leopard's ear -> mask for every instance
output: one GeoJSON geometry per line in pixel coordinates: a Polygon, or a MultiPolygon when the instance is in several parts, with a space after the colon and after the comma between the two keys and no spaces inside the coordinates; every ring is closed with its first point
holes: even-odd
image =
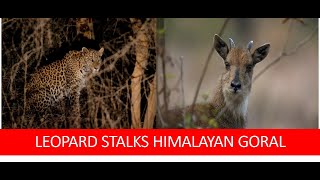
{"type": "Polygon", "coordinates": [[[82,52],[86,53],[90,51],[85,47],[82,47],[82,52]]]}
{"type": "Polygon", "coordinates": [[[100,56],[102,56],[104,51],[104,50],[103,46],[98,52],[100,56]]]}

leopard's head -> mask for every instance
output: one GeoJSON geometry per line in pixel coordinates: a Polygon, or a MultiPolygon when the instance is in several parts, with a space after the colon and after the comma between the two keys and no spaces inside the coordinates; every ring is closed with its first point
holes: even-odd
{"type": "Polygon", "coordinates": [[[83,70],[85,74],[96,74],[100,69],[102,63],[102,59],[101,58],[103,54],[104,50],[104,48],[101,48],[99,51],[91,49],[87,49],[86,47],[83,47],[81,51],[83,54],[84,59],[83,70]]]}

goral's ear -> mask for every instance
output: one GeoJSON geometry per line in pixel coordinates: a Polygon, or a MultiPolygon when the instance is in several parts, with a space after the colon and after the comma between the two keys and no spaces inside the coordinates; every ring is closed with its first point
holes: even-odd
{"type": "Polygon", "coordinates": [[[214,39],[214,47],[219,55],[220,55],[225,61],[228,53],[229,53],[229,49],[227,45],[222,39],[219,35],[215,34],[214,39]]]}
{"type": "Polygon", "coordinates": [[[265,44],[261,46],[254,51],[252,55],[252,57],[254,64],[261,62],[264,58],[265,59],[269,52],[270,46],[270,44],[268,43],[266,44],[265,44]]]}
{"type": "Polygon", "coordinates": [[[85,47],[82,47],[82,52],[86,53],[90,51],[85,47]]]}
{"type": "Polygon", "coordinates": [[[102,57],[104,50],[104,48],[102,47],[98,52],[100,57],[101,55],[102,57]]]}

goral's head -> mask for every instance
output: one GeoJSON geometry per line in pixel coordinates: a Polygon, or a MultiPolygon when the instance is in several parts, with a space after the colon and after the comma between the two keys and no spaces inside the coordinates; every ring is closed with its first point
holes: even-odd
{"type": "Polygon", "coordinates": [[[253,70],[256,64],[260,62],[265,59],[269,52],[270,44],[265,44],[257,48],[252,52],[251,49],[253,45],[253,41],[250,41],[245,48],[240,47],[236,47],[235,44],[231,38],[229,38],[230,47],[217,35],[215,35],[214,40],[214,46],[217,52],[222,58],[224,61],[225,66],[225,70],[222,76],[222,88],[225,98],[241,99],[241,97],[246,97],[250,94],[252,80],[253,70]]]}

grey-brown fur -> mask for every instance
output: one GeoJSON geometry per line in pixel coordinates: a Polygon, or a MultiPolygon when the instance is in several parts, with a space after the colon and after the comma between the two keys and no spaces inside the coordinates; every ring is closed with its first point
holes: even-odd
{"type": "MultiPolygon", "coordinates": [[[[264,44],[253,51],[249,50],[253,47],[253,42],[249,42],[245,48],[237,47],[232,39],[229,39],[230,47],[217,35],[214,36],[214,46],[217,52],[223,60],[225,64],[225,70],[220,77],[212,101],[206,104],[196,104],[193,113],[192,120],[197,126],[204,127],[211,127],[209,122],[213,121],[217,122],[217,128],[245,128],[247,123],[247,109],[251,87],[253,73],[253,69],[257,63],[261,62],[267,55],[270,48],[270,44],[264,44]]],[[[168,112],[167,120],[171,121],[172,120],[176,122],[177,119],[183,119],[190,114],[190,107],[178,109],[168,112]]]]}

